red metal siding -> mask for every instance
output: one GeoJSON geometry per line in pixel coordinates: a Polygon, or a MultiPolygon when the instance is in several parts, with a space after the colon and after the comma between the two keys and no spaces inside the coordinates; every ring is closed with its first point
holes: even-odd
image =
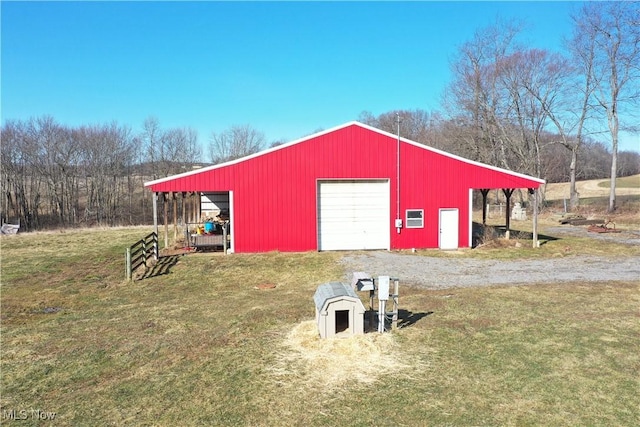
{"type": "Polygon", "coordinates": [[[397,140],[391,136],[357,124],[353,124],[236,163],[150,184],[151,190],[159,192],[180,191],[233,191],[234,244],[236,252],[293,251],[317,250],[317,179],[389,179],[391,215],[389,230],[391,234],[391,247],[395,249],[438,247],[438,209],[443,208],[458,208],[460,220],[459,238],[461,247],[468,246],[469,188],[517,188],[538,187],[539,183],[458,159],[405,142],[401,143],[400,218],[404,219],[406,209],[425,209],[425,227],[421,229],[402,229],[398,235],[394,226],[396,210],[396,155],[397,140]]]}

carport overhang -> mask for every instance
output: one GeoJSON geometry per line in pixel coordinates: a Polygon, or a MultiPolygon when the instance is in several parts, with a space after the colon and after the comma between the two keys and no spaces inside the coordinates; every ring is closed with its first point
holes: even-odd
{"type": "Polygon", "coordinates": [[[531,182],[532,186],[521,188],[522,187],[512,188],[482,188],[478,189],[482,195],[482,225],[486,227],[486,213],[487,199],[488,195],[491,190],[501,190],[505,197],[506,202],[505,211],[505,238],[510,239],[511,197],[514,191],[526,188],[528,193],[533,200],[532,209],[532,244],[533,248],[539,247],[538,234],[538,221],[539,197],[540,187],[546,182],[543,180],[537,179],[531,182]]]}

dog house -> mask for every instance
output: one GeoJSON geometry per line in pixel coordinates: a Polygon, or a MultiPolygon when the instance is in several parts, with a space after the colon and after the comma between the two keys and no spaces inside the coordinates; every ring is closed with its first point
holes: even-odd
{"type": "Polygon", "coordinates": [[[364,318],[365,308],[358,296],[349,284],[338,282],[330,282],[319,286],[314,295],[314,299],[316,310],[316,320],[321,338],[330,338],[338,336],[348,336],[364,334],[364,318]]]}

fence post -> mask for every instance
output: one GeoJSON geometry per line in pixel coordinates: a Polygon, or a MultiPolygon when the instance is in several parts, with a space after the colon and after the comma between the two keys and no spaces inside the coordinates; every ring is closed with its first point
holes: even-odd
{"type": "Polygon", "coordinates": [[[154,256],[155,261],[158,261],[159,257],[158,237],[158,235],[155,231],[153,234],[154,256]]]}
{"type": "Polygon", "coordinates": [[[147,267],[147,253],[146,240],[146,236],[142,241],[142,258],[146,269],[147,267]]]}
{"type": "Polygon", "coordinates": [[[126,280],[131,280],[132,275],[131,266],[131,250],[130,248],[126,248],[125,258],[126,280]]]}

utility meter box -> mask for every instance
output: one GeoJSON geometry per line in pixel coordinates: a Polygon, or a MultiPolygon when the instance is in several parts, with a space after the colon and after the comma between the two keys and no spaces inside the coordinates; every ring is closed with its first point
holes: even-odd
{"type": "Polygon", "coordinates": [[[351,284],[354,290],[361,291],[374,291],[375,289],[374,280],[371,276],[364,272],[354,272],[351,284]]]}

